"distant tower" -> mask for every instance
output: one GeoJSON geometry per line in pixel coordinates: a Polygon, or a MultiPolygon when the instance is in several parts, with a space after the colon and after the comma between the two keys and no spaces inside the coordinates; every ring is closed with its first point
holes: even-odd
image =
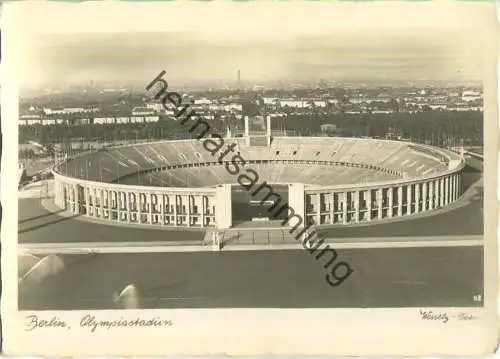
{"type": "Polygon", "coordinates": [[[241,73],[239,69],[237,72],[237,85],[238,89],[241,89],[241,73]]]}

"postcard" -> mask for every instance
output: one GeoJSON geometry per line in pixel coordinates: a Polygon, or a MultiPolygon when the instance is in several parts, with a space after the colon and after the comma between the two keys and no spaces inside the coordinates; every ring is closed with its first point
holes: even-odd
{"type": "Polygon", "coordinates": [[[2,226],[2,329],[5,354],[46,356],[259,355],[487,355],[497,348],[497,277],[498,27],[493,2],[266,2],[89,2],[73,3],[26,1],[2,4],[1,104],[3,143],[1,176],[2,226]]]}

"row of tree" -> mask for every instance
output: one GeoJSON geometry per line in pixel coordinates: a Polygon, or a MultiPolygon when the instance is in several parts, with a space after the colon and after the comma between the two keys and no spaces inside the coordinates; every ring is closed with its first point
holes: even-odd
{"type": "Polygon", "coordinates": [[[347,115],[343,114],[308,117],[292,115],[275,121],[274,128],[281,129],[292,129],[304,135],[320,132],[322,124],[335,124],[340,135],[358,137],[384,137],[390,133],[404,138],[414,138],[423,141],[432,141],[438,138],[452,137],[458,139],[463,139],[467,143],[482,145],[483,141],[483,114],[479,112],[456,112],[430,111],[425,113],[364,114],[358,115],[347,115]]]}
{"type": "MultiPolygon", "coordinates": [[[[303,136],[320,134],[322,124],[336,124],[336,135],[360,137],[385,137],[389,134],[406,138],[411,138],[429,142],[450,137],[462,140],[467,144],[482,145],[483,141],[483,117],[481,112],[453,112],[431,111],[430,112],[410,114],[406,113],[347,115],[343,114],[307,116],[301,115],[291,115],[281,118],[273,119],[272,130],[288,131],[303,136]]],[[[51,143],[60,143],[72,141],[97,141],[102,142],[122,140],[167,139],[192,138],[196,133],[191,134],[187,123],[183,125],[178,121],[164,118],[157,122],[144,124],[123,124],[103,125],[99,124],[68,126],[62,125],[40,126],[42,125],[24,126],[19,129],[19,139],[21,143],[33,140],[45,145],[51,143]]],[[[228,127],[242,132],[242,121],[234,118],[210,120],[210,132],[225,134],[228,127]]]]}

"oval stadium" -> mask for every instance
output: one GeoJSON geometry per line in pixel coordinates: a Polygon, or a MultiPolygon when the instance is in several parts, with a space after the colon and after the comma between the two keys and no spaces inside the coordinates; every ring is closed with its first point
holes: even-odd
{"type": "Polygon", "coordinates": [[[384,220],[396,217],[406,217],[444,207],[458,199],[461,193],[461,174],[464,167],[464,156],[439,148],[405,142],[359,138],[303,137],[264,137],[262,142],[250,136],[237,138],[208,137],[197,140],[165,141],[116,147],[84,154],[59,164],[55,170],[55,202],[60,208],[104,220],[167,227],[214,227],[219,229],[265,221],[267,226],[280,223],[294,227],[313,223],[317,226],[330,225],[345,225],[384,220]]]}

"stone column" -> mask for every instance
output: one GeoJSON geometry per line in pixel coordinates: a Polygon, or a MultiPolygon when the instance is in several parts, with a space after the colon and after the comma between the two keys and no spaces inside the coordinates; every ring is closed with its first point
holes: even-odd
{"type": "Polygon", "coordinates": [[[67,189],[69,200],[69,208],[71,213],[75,213],[75,190],[74,186],[69,185],[68,184],[67,189]]]}
{"type": "Polygon", "coordinates": [[[463,193],[462,187],[463,185],[463,172],[460,172],[458,182],[458,188],[459,198],[463,193]]]}
{"type": "Polygon", "coordinates": [[[127,192],[121,192],[120,196],[122,209],[122,216],[121,221],[125,221],[128,222],[128,207],[127,192]]]}
{"type": "Polygon", "coordinates": [[[399,186],[401,187],[398,187],[398,209],[397,213],[398,217],[400,217],[402,216],[403,200],[403,186],[399,186]]]}
{"type": "Polygon", "coordinates": [[[138,223],[142,223],[142,203],[141,192],[136,192],[136,201],[137,209],[138,223]]]}
{"type": "MultiPolygon", "coordinates": [[[[360,201],[359,199],[360,195],[360,191],[356,191],[354,192],[355,198],[354,204],[355,206],[355,223],[359,223],[360,221],[360,201]]],[[[316,223],[320,223],[319,221],[316,223]]]]}
{"type": "Polygon", "coordinates": [[[121,221],[121,193],[120,191],[116,191],[116,198],[117,216],[117,221],[121,221]]]}
{"type": "Polygon", "coordinates": [[[413,213],[412,206],[413,201],[412,198],[412,184],[408,184],[407,189],[407,214],[409,215],[413,213]]]}
{"type": "Polygon", "coordinates": [[[160,202],[159,202],[161,206],[160,213],[161,217],[161,221],[160,222],[162,226],[165,225],[165,195],[166,194],[162,193],[160,195],[160,202]]]}
{"type": "Polygon", "coordinates": [[[126,217],[127,223],[130,223],[132,219],[131,217],[132,215],[132,193],[130,192],[126,192],[126,197],[127,219],[126,217]]]}
{"type": "Polygon", "coordinates": [[[104,216],[104,190],[102,189],[100,189],[100,205],[99,203],[100,209],[100,217],[103,218],[104,216]]]}
{"type": "Polygon", "coordinates": [[[393,216],[393,199],[394,201],[393,189],[391,186],[388,190],[388,206],[389,204],[388,213],[388,218],[392,218],[393,216]]]}
{"type": "Polygon", "coordinates": [[[78,203],[78,190],[76,185],[72,185],[74,186],[71,186],[72,208],[73,213],[78,213],[77,205],[78,203]]]}
{"type": "Polygon", "coordinates": [[[102,188],[102,204],[101,208],[102,218],[106,218],[106,216],[105,211],[108,209],[105,209],[110,207],[107,205],[108,197],[108,193],[107,189],[102,188]]]}
{"type": "Polygon", "coordinates": [[[445,206],[449,204],[449,191],[450,177],[448,176],[444,178],[444,204],[445,206]]]}
{"type": "Polygon", "coordinates": [[[463,193],[463,172],[460,172],[458,176],[458,187],[457,191],[458,195],[458,199],[463,193]]]}
{"type": "Polygon", "coordinates": [[[188,196],[187,194],[187,217],[186,215],[187,225],[189,227],[191,227],[191,208],[192,208],[191,204],[193,197],[190,193],[188,196]]]}
{"type": "Polygon", "coordinates": [[[445,203],[445,191],[444,189],[445,185],[443,177],[442,179],[441,177],[439,181],[440,185],[440,189],[439,198],[440,207],[444,207],[445,203]]]}
{"type": "Polygon", "coordinates": [[[348,210],[348,193],[349,192],[345,191],[343,193],[344,202],[343,211],[343,224],[349,223],[348,222],[347,216],[348,210]]]}
{"type": "Polygon", "coordinates": [[[453,176],[453,181],[452,198],[453,202],[456,201],[457,197],[456,195],[457,191],[456,192],[457,186],[457,176],[455,173],[453,176]]]}
{"type": "Polygon", "coordinates": [[[420,187],[418,183],[416,184],[415,185],[415,213],[419,213],[420,211],[420,187]]]}
{"type": "Polygon", "coordinates": [[[205,207],[206,200],[207,200],[205,195],[202,195],[201,198],[201,216],[200,214],[201,226],[204,227],[205,227],[205,217],[206,205],[205,207]]]}
{"type": "Polygon", "coordinates": [[[94,217],[98,217],[98,198],[97,194],[98,192],[97,188],[93,188],[93,201],[92,199],[93,215],[94,217]]]}
{"type": "Polygon", "coordinates": [[[78,186],[76,185],[73,186],[74,196],[74,208],[73,213],[76,214],[80,214],[79,201],[79,195],[78,186]]]}
{"type": "Polygon", "coordinates": [[[113,192],[111,190],[107,189],[106,191],[107,195],[107,213],[108,219],[111,219],[111,214],[112,200],[113,192]]]}
{"type": "MultiPolygon", "coordinates": [[[[301,217],[305,222],[306,218],[306,214],[305,189],[303,184],[299,183],[292,183],[288,185],[289,197],[289,207],[293,209],[297,215],[301,217]]],[[[298,224],[294,220],[289,222],[289,226],[293,228],[298,224]]],[[[276,208],[273,212],[273,215],[278,213],[276,208]]]]}
{"type": "Polygon", "coordinates": [[[434,209],[438,209],[440,206],[440,183],[439,179],[434,181],[435,196],[434,201],[434,209]]]}
{"type": "Polygon", "coordinates": [[[428,192],[429,200],[428,210],[433,210],[434,208],[434,199],[433,201],[434,193],[434,182],[432,179],[428,184],[429,188],[428,192]]]}
{"type": "Polygon", "coordinates": [[[153,194],[151,193],[149,193],[149,223],[152,224],[153,224],[153,194]]]}
{"type": "Polygon", "coordinates": [[[85,184],[84,191],[85,198],[86,214],[87,216],[91,216],[90,200],[91,192],[90,194],[91,189],[86,185],[85,184]]]}
{"type": "Polygon", "coordinates": [[[372,190],[370,189],[368,189],[365,193],[367,194],[368,200],[366,201],[367,203],[367,213],[368,213],[367,217],[367,221],[371,221],[372,211],[372,198],[371,194],[372,190]]]}
{"type": "Polygon", "coordinates": [[[448,196],[449,200],[448,204],[450,204],[454,202],[454,184],[455,176],[453,173],[451,176],[450,174],[449,185],[449,194],[448,196]]]}
{"type": "MultiPolygon", "coordinates": [[[[319,193],[315,193],[313,196],[314,200],[312,203],[315,207],[316,215],[314,219],[315,222],[317,223],[321,223],[321,196],[319,193]]],[[[307,210],[306,212],[306,217],[307,215],[307,210]]]]}
{"type": "Polygon", "coordinates": [[[427,199],[428,201],[428,182],[424,182],[422,185],[423,194],[422,197],[422,211],[425,212],[428,210],[427,199]]]}
{"type": "Polygon", "coordinates": [[[437,179],[435,183],[436,196],[435,201],[435,209],[439,209],[441,205],[441,183],[440,179],[437,179]]]}
{"type": "Polygon", "coordinates": [[[174,226],[177,226],[178,224],[177,211],[178,201],[178,197],[176,193],[174,196],[174,205],[173,207],[174,211],[173,216],[174,214],[174,226]]]}
{"type": "Polygon", "coordinates": [[[450,178],[450,203],[453,203],[455,200],[455,179],[456,177],[454,173],[450,178]]]}
{"type": "Polygon", "coordinates": [[[330,194],[329,194],[331,199],[330,202],[330,224],[333,224],[334,222],[334,204],[335,206],[334,199],[334,192],[330,192],[330,194]]]}
{"type": "Polygon", "coordinates": [[[458,198],[458,174],[454,174],[453,179],[453,201],[457,200],[458,198]]]}
{"type": "MultiPolygon", "coordinates": [[[[232,206],[231,199],[232,195],[231,190],[231,185],[226,184],[217,186],[216,191],[216,208],[215,219],[216,225],[218,229],[226,229],[232,227],[232,206]]],[[[295,191],[300,192],[295,189],[293,191],[289,189],[290,198],[289,199],[291,207],[295,209],[292,205],[292,201],[298,199],[293,192],[295,191]]],[[[303,202],[304,195],[303,188],[302,189],[302,195],[301,197],[303,202]]],[[[296,208],[300,211],[300,206],[296,208]]],[[[293,227],[294,223],[289,223],[293,227]]],[[[303,206],[302,204],[302,215],[303,213],[303,206]]]]}
{"type": "Polygon", "coordinates": [[[383,208],[382,210],[383,204],[383,189],[381,188],[380,187],[377,191],[377,197],[378,215],[378,219],[382,219],[383,217],[383,208]]]}

